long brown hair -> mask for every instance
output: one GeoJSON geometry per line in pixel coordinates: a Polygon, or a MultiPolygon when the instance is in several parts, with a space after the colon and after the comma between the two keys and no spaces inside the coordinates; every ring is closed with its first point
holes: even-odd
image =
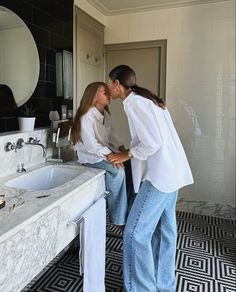
{"type": "MultiPolygon", "coordinates": [[[[73,144],[75,144],[81,139],[80,134],[81,136],[81,120],[82,116],[86,114],[89,110],[91,108],[94,106],[97,92],[100,87],[103,86],[107,89],[107,84],[103,82],[94,82],[89,84],[86,88],[84,92],[81,100],[80,105],[77,111],[73,122],[71,135],[73,144]]],[[[106,105],[105,109],[109,114],[109,110],[107,106],[106,105]]]]}
{"type": "Polygon", "coordinates": [[[146,88],[141,87],[136,84],[136,75],[133,69],[126,65],[120,65],[116,67],[109,73],[109,77],[112,82],[116,81],[114,80],[119,80],[120,84],[123,85],[124,88],[128,90],[130,89],[134,92],[141,96],[150,100],[154,102],[153,103],[157,105],[163,109],[165,109],[165,102],[159,97],[146,88]]]}

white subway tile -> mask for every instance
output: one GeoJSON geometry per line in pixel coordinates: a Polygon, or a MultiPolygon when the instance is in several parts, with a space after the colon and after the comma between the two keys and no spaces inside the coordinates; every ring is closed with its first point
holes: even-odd
{"type": "Polygon", "coordinates": [[[232,18],[228,18],[226,19],[218,19],[214,21],[213,22],[213,30],[224,30],[224,31],[232,29],[235,25],[235,20],[232,18]]]}
{"type": "Polygon", "coordinates": [[[221,19],[234,18],[235,16],[235,1],[231,0],[233,1],[227,1],[215,3],[212,8],[213,10],[213,18],[216,19],[221,19]]]}

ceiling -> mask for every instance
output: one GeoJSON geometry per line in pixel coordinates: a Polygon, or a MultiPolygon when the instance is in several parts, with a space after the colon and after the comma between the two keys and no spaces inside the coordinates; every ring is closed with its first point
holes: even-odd
{"type": "Polygon", "coordinates": [[[191,5],[195,5],[209,3],[224,1],[229,1],[227,0],[117,0],[87,0],[87,1],[105,15],[123,14],[128,13],[136,12],[159,9],[191,5]]]}

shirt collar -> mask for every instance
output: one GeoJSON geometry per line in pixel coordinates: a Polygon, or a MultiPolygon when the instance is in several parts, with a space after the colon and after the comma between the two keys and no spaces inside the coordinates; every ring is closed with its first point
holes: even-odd
{"type": "Polygon", "coordinates": [[[103,123],[105,115],[106,117],[107,115],[107,113],[105,109],[104,111],[104,115],[101,114],[98,109],[94,106],[91,108],[91,111],[92,113],[99,122],[103,123]]]}
{"type": "Polygon", "coordinates": [[[132,98],[132,97],[136,95],[135,94],[132,90],[129,95],[124,99],[123,104],[125,107],[127,105],[132,98]]]}

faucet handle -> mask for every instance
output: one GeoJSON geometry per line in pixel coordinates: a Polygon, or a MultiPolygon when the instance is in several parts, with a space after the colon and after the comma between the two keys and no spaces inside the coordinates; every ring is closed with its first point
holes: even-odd
{"type": "Polygon", "coordinates": [[[28,140],[29,143],[33,143],[34,139],[33,137],[30,137],[28,140]]]}
{"type": "Polygon", "coordinates": [[[40,142],[40,138],[39,140],[36,136],[36,138],[30,137],[28,141],[29,143],[38,144],[40,142]]]}
{"type": "Polygon", "coordinates": [[[9,142],[7,142],[4,147],[5,151],[8,152],[14,149],[14,147],[13,143],[9,142]]]}
{"type": "Polygon", "coordinates": [[[21,138],[19,138],[16,143],[16,149],[21,149],[24,145],[24,140],[21,138]]]}

